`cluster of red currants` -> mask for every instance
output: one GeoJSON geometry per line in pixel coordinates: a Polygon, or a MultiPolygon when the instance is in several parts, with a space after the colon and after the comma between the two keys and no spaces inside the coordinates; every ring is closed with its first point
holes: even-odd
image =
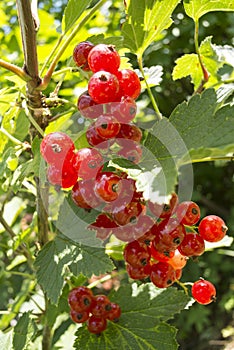
{"type": "MultiPolygon", "coordinates": [[[[144,234],[137,239],[133,240],[126,245],[124,249],[124,257],[128,274],[133,279],[144,279],[149,277],[152,283],[159,288],[167,288],[180,279],[182,275],[182,270],[185,266],[189,258],[193,258],[203,254],[205,250],[205,241],[210,242],[218,242],[225,236],[227,229],[225,222],[219,217],[215,215],[208,215],[202,219],[196,229],[196,225],[200,219],[200,211],[199,207],[195,202],[191,201],[178,202],[177,194],[173,193],[169,204],[161,205],[148,201],[147,205],[152,214],[158,219],[153,223],[151,218],[144,216],[141,220],[152,222],[149,230],[145,230],[144,234]]],[[[210,282],[201,279],[193,284],[192,290],[192,294],[195,300],[202,304],[208,304],[214,300],[216,293],[215,288],[210,282]]]]}
{"type": "Polygon", "coordinates": [[[93,295],[92,291],[88,288],[84,286],[80,286],[72,289],[69,293],[68,298],[68,302],[71,310],[70,315],[71,319],[76,323],[87,323],[87,327],[90,332],[95,334],[99,334],[105,330],[107,326],[107,320],[117,322],[121,314],[121,310],[120,306],[116,303],[111,302],[106,295],[93,295]]]}

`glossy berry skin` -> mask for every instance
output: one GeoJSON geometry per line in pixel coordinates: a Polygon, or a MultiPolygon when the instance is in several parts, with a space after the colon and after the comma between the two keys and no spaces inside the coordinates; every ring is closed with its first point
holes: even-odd
{"type": "Polygon", "coordinates": [[[42,156],[48,164],[52,164],[54,165],[61,166],[65,160],[71,160],[74,154],[75,147],[73,142],[71,138],[66,134],[61,132],[54,132],[45,136],[42,141],[40,147],[40,151],[42,156]]]}
{"type": "Polygon", "coordinates": [[[104,173],[100,173],[97,175],[94,187],[94,191],[97,196],[103,200],[109,202],[115,201],[118,197],[120,192],[121,192],[121,177],[114,173],[110,172],[102,172],[104,173]]]}
{"type": "Polygon", "coordinates": [[[95,121],[94,125],[94,129],[95,127],[97,133],[101,138],[105,139],[109,139],[113,138],[119,133],[120,129],[120,124],[117,120],[116,118],[111,115],[102,115],[95,121]]]}
{"type": "Polygon", "coordinates": [[[123,208],[118,209],[118,208],[113,212],[112,216],[115,221],[118,225],[127,225],[127,224],[136,222],[140,215],[144,215],[145,213],[145,205],[137,201],[132,201],[123,208]]]}
{"type": "Polygon", "coordinates": [[[101,150],[108,150],[109,147],[113,144],[115,140],[113,139],[107,139],[100,136],[97,131],[93,122],[92,125],[91,123],[86,131],[86,137],[88,142],[90,146],[95,147],[101,150]]]}
{"type": "Polygon", "coordinates": [[[140,267],[138,268],[145,266],[149,263],[151,255],[150,251],[147,245],[146,245],[135,240],[129,243],[125,246],[123,254],[125,261],[134,267],[140,267]]]}
{"type": "Polygon", "coordinates": [[[140,95],[141,89],[141,85],[140,80],[138,76],[133,70],[127,69],[122,69],[124,70],[119,70],[116,74],[119,81],[119,95],[122,96],[128,96],[134,99],[138,99],[136,98],[140,95]]]}
{"type": "Polygon", "coordinates": [[[170,200],[168,204],[160,204],[149,201],[147,203],[150,210],[157,218],[168,218],[173,215],[178,205],[179,199],[178,201],[178,197],[176,193],[172,193],[170,200]]]}
{"type": "Polygon", "coordinates": [[[90,332],[94,334],[99,334],[105,330],[107,326],[107,320],[105,318],[101,318],[93,315],[92,316],[91,315],[87,321],[87,327],[89,331],[90,332]]]}
{"type": "Polygon", "coordinates": [[[107,315],[107,319],[111,321],[116,322],[118,321],[121,315],[121,309],[119,305],[120,304],[114,303],[112,301],[111,306],[111,310],[109,311],[107,315]]]}
{"type": "Polygon", "coordinates": [[[120,137],[117,141],[121,148],[118,152],[117,154],[121,157],[126,159],[136,164],[137,164],[140,162],[142,155],[142,149],[140,144],[136,142],[129,139],[120,139],[120,137]]]}
{"type": "Polygon", "coordinates": [[[142,280],[149,277],[149,276],[151,272],[151,265],[149,264],[145,266],[141,267],[135,267],[129,264],[126,265],[126,270],[130,278],[134,279],[135,280],[142,280]]]}
{"type": "Polygon", "coordinates": [[[68,298],[68,302],[71,309],[79,313],[85,312],[89,312],[91,308],[93,300],[93,294],[91,290],[84,286],[80,286],[73,289],[69,292],[68,298]]]}
{"type": "Polygon", "coordinates": [[[76,323],[82,323],[87,321],[89,317],[89,312],[83,311],[85,312],[77,312],[72,309],[70,312],[70,316],[72,320],[76,323]]]}
{"type": "Polygon", "coordinates": [[[151,241],[155,238],[155,235],[152,233],[151,228],[154,226],[155,222],[152,217],[151,217],[147,215],[143,215],[138,218],[137,222],[133,225],[132,229],[133,229],[134,238],[140,242],[149,245],[151,241]]]}
{"type": "Polygon", "coordinates": [[[52,164],[47,169],[47,178],[50,183],[50,184],[62,187],[64,189],[72,187],[77,181],[77,173],[70,162],[65,161],[63,165],[63,166],[60,167],[52,164]]]}
{"type": "Polygon", "coordinates": [[[208,215],[202,219],[198,227],[198,230],[203,239],[209,242],[217,242],[221,240],[225,235],[228,229],[224,221],[219,217],[215,215],[208,215]]]}
{"type": "Polygon", "coordinates": [[[136,126],[137,125],[131,124],[124,124],[122,123],[119,131],[115,138],[118,138],[129,139],[138,143],[140,143],[140,142],[142,138],[142,133],[141,129],[136,126]]]}
{"type": "Polygon", "coordinates": [[[184,239],[180,245],[179,245],[178,249],[181,254],[188,257],[197,256],[199,256],[203,254],[205,250],[205,245],[204,240],[199,234],[190,232],[192,233],[187,233],[184,239]]]}
{"type": "Polygon", "coordinates": [[[88,228],[96,231],[96,237],[103,240],[107,239],[111,234],[111,233],[115,232],[115,228],[119,227],[118,226],[113,220],[113,219],[103,213],[102,213],[98,215],[95,222],[90,225],[89,226],[88,228]]]}
{"type": "Polygon", "coordinates": [[[103,112],[103,107],[97,104],[91,97],[88,92],[89,91],[86,91],[80,95],[77,102],[77,107],[81,114],[81,115],[85,117],[85,118],[94,119],[98,118],[103,112]]]}
{"type": "Polygon", "coordinates": [[[104,104],[110,102],[114,102],[119,91],[119,83],[117,78],[115,75],[105,71],[99,71],[95,73],[94,73],[92,77],[90,79],[88,85],[88,90],[89,94],[94,101],[99,104],[104,104]]]}
{"type": "Polygon", "coordinates": [[[161,221],[155,228],[156,232],[156,236],[153,242],[154,249],[155,248],[160,252],[165,252],[165,248],[162,251],[161,247],[168,247],[168,251],[175,250],[181,243],[186,235],[186,232],[184,226],[180,224],[179,223],[176,219],[172,218],[168,219],[166,219],[161,221]]]}
{"type": "Polygon", "coordinates": [[[214,285],[210,282],[206,280],[201,279],[197,281],[192,285],[192,290],[191,290],[193,298],[199,303],[205,305],[209,304],[213,301],[215,301],[216,293],[216,289],[214,285]]]}
{"type": "Polygon", "coordinates": [[[137,107],[136,103],[134,99],[128,96],[122,96],[119,102],[113,103],[111,105],[111,114],[121,123],[129,123],[135,118],[137,111],[137,107]]]}
{"type": "Polygon", "coordinates": [[[177,248],[174,252],[173,256],[169,258],[168,262],[175,270],[185,268],[183,267],[187,264],[188,258],[180,253],[178,249],[177,248]]]}
{"type": "Polygon", "coordinates": [[[106,318],[108,314],[111,310],[111,303],[108,297],[104,295],[97,295],[95,296],[94,296],[92,305],[91,310],[91,312],[94,316],[99,317],[106,318]]]}
{"type": "Polygon", "coordinates": [[[191,226],[195,224],[199,221],[200,217],[200,209],[198,205],[195,202],[191,201],[184,201],[179,204],[176,210],[176,215],[178,219],[178,221],[182,224],[191,226]]]}
{"type": "Polygon", "coordinates": [[[93,178],[95,178],[98,172],[100,171],[103,164],[103,158],[101,154],[97,149],[93,148],[82,148],[77,151],[74,156],[73,161],[73,166],[77,172],[79,177],[87,180],[93,178]]]}
{"type": "Polygon", "coordinates": [[[174,251],[169,251],[169,252],[165,254],[164,252],[159,252],[159,251],[155,249],[154,245],[152,244],[150,247],[151,253],[151,257],[156,260],[158,261],[165,262],[169,262],[172,257],[173,259],[174,253],[175,255],[174,251]]]}
{"type": "Polygon", "coordinates": [[[176,278],[176,272],[171,265],[170,265],[166,262],[159,262],[157,263],[152,265],[151,270],[150,278],[152,282],[156,287],[161,288],[166,288],[173,284],[175,282],[176,278]]]}
{"type": "Polygon", "coordinates": [[[88,63],[90,68],[94,73],[103,70],[107,71],[111,73],[116,73],[120,65],[120,57],[118,53],[112,45],[101,44],[97,44],[89,53],[88,58],[88,63]]]}
{"type": "Polygon", "coordinates": [[[89,71],[90,69],[88,62],[88,57],[89,53],[94,46],[91,42],[87,41],[83,41],[85,42],[81,42],[74,48],[73,55],[73,59],[77,66],[82,68],[85,71],[89,71]]]}
{"type": "Polygon", "coordinates": [[[94,191],[94,183],[95,185],[94,179],[89,179],[87,180],[81,180],[76,183],[73,187],[71,191],[71,196],[74,202],[78,207],[86,209],[97,208],[102,202],[99,197],[97,197],[94,191]]]}

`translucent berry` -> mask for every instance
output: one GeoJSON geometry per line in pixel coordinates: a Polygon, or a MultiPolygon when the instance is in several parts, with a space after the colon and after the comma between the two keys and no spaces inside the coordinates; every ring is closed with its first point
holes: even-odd
{"type": "Polygon", "coordinates": [[[171,265],[166,262],[159,262],[157,263],[152,265],[151,270],[150,278],[152,282],[156,287],[161,288],[166,288],[173,284],[175,282],[176,278],[176,272],[171,265]]]}
{"type": "Polygon", "coordinates": [[[101,150],[106,150],[113,144],[115,140],[113,139],[108,139],[101,137],[99,133],[98,133],[94,123],[91,123],[86,131],[86,137],[88,142],[90,146],[95,147],[101,150]]]}
{"type": "Polygon", "coordinates": [[[199,256],[203,254],[205,250],[205,246],[204,239],[200,235],[196,233],[190,232],[191,233],[187,233],[184,239],[180,245],[179,245],[178,249],[181,254],[188,257],[197,256],[199,256]]]}
{"type": "Polygon", "coordinates": [[[119,94],[122,96],[128,96],[134,99],[135,99],[140,95],[141,89],[141,85],[140,80],[138,76],[135,72],[135,71],[128,69],[122,69],[124,70],[119,70],[117,74],[116,74],[119,81],[119,94]]]}
{"type": "Polygon", "coordinates": [[[168,204],[160,204],[152,202],[149,200],[147,203],[150,210],[157,218],[168,218],[173,215],[173,214],[175,211],[178,204],[178,197],[176,193],[172,193],[170,200],[168,204]]]}
{"type": "Polygon", "coordinates": [[[110,102],[114,102],[116,99],[117,94],[119,90],[119,83],[117,78],[115,75],[105,71],[99,71],[95,73],[94,73],[92,77],[90,79],[88,85],[88,90],[89,94],[96,103],[100,104],[104,104],[110,102]]]}
{"type": "Polygon", "coordinates": [[[95,182],[94,179],[89,179],[87,180],[81,180],[76,183],[73,187],[71,191],[71,196],[74,202],[78,207],[86,209],[97,208],[102,202],[99,197],[97,197],[94,191],[94,186],[95,182]]]}
{"type": "Polygon", "coordinates": [[[151,272],[151,265],[149,264],[145,266],[141,267],[135,267],[129,264],[126,265],[126,270],[130,278],[134,279],[135,280],[142,280],[149,277],[149,276],[151,272]]]}
{"type": "Polygon", "coordinates": [[[82,148],[77,151],[74,156],[73,161],[73,167],[75,168],[77,172],[79,177],[83,179],[90,179],[96,177],[97,173],[100,171],[103,164],[103,158],[101,154],[97,149],[93,148],[82,148]]]}
{"type": "Polygon", "coordinates": [[[164,253],[164,249],[163,251],[161,250],[161,246],[168,247],[168,251],[175,250],[181,243],[186,235],[186,232],[184,226],[180,224],[177,220],[178,219],[170,218],[171,219],[166,219],[161,221],[156,227],[155,225],[156,235],[153,244],[156,249],[157,250],[164,253]]]}
{"type": "Polygon", "coordinates": [[[110,236],[115,230],[118,226],[112,218],[103,213],[102,213],[98,215],[95,222],[90,225],[89,226],[88,228],[96,231],[96,237],[100,239],[104,240],[110,236]]]}
{"type": "Polygon", "coordinates": [[[199,225],[198,230],[203,239],[209,242],[216,242],[221,240],[225,235],[228,229],[224,221],[219,217],[215,215],[211,215],[204,217],[201,221],[199,225]]]}
{"type": "Polygon", "coordinates": [[[93,294],[91,290],[84,286],[80,286],[73,289],[69,292],[68,298],[68,302],[71,309],[79,313],[80,311],[81,313],[85,311],[88,312],[90,311],[93,299],[93,294]]]}
{"type": "Polygon", "coordinates": [[[115,201],[118,197],[120,192],[121,192],[121,181],[122,181],[121,177],[114,173],[110,172],[104,172],[98,174],[94,185],[94,191],[97,196],[103,200],[109,202],[115,201]]]}
{"type": "Polygon", "coordinates": [[[90,119],[95,119],[99,117],[103,112],[103,106],[96,103],[91,97],[88,92],[89,91],[86,91],[80,95],[77,102],[77,107],[81,114],[83,116],[90,119]]]}
{"type": "Polygon", "coordinates": [[[77,181],[78,176],[70,161],[64,161],[64,162],[62,166],[57,166],[53,164],[49,165],[47,169],[47,178],[49,182],[53,185],[56,185],[66,189],[71,187],[74,186],[77,181]]]}
{"type": "Polygon", "coordinates": [[[127,225],[127,224],[136,222],[138,218],[141,214],[144,215],[145,213],[145,205],[140,203],[139,201],[132,201],[123,208],[121,207],[120,209],[116,208],[112,215],[113,219],[115,220],[117,224],[122,225],[127,225]]]}
{"type": "Polygon", "coordinates": [[[89,52],[88,61],[90,69],[95,73],[96,72],[103,70],[113,73],[116,73],[120,65],[120,57],[118,53],[113,45],[99,44],[98,44],[89,52]]]}
{"type": "Polygon", "coordinates": [[[197,281],[192,285],[192,290],[191,290],[193,298],[199,303],[205,305],[209,304],[216,299],[216,290],[214,285],[210,282],[206,280],[201,279],[197,281]]]}
{"type": "Polygon", "coordinates": [[[85,42],[80,42],[74,49],[73,54],[73,58],[77,66],[82,68],[83,70],[87,71],[91,70],[90,69],[88,62],[88,57],[89,53],[94,46],[91,42],[87,41],[83,41],[85,42]]]}
{"type": "Polygon", "coordinates": [[[176,214],[178,219],[181,224],[188,225],[192,226],[198,222],[200,218],[200,209],[198,205],[194,202],[190,201],[184,201],[179,204],[176,210],[176,214]]]}
{"type": "Polygon", "coordinates": [[[95,296],[94,296],[92,305],[91,309],[91,313],[95,316],[97,317],[101,317],[106,318],[108,314],[111,309],[112,308],[111,303],[108,297],[104,295],[97,295],[95,296]]]}
{"type": "Polygon", "coordinates": [[[122,96],[119,102],[113,103],[111,105],[111,114],[121,123],[129,123],[135,118],[137,111],[137,107],[136,103],[134,99],[128,96],[122,96]]]}
{"type": "Polygon", "coordinates": [[[151,255],[150,248],[149,250],[148,246],[135,240],[127,244],[124,249],[123,255],[126,262],[135,267],[141,267],[146,266],[149,262],[151,255]]]}
{"type": "Polygon", "coordinates": [[[107,317],[108,320],[116,322],[118,321],[121,315],[121,309],[119,305],[120,304],[114,303],[112,301],[111,306],[111,310],[108,312],[107,317]]]}
{"type": "Polygon", "coordinates": [[[180,253],[178,249],[176,249],[173,254],[174,255],[169,258],[168,262],[175,270],[180,269],[181,269],[187,264],[188,258],[180,253]]]}
{"type": "Polygon", "coordinates": [[[40,147],[40,151],[42,156],[45,160],[47,163],[55,165],[61,166],[65,160],[71,160],[74,154],[75,147],[73,142],[71,138],[66,134],[61,132],[54,132],[45,136],[42,141],[40,147]]]}
{"type": "Polygon", "coordinates": [[[82,323],[87,321],[89,317],[89,312],[85,311],[81,312],[77,312],[72,309],[70,312],[70,316],[72,320],[76,323],[82,323]]]}
{"type": "Polygon", "coordinates": [[[117,141],[121,148],[118,152],[117,154],[121,157],[126,159],[136,164],[137,164],[140,162],[142,155],[142,149],[140,144],[136,142],[129,139],[120,139],[120,137],[117,141]]]}
{"type": "Polygon", "coordinates": [[[115,138],[118,138],[129,139],[138,143],[140,143],[140,142],[142,138],[142,132],[140,128],[133,124],[128,124],[122,123],[119,131],[115,138]]]}
{"type": "Polygon", "coordinates": [[[95,127],[97,133],[101,138],[108,139],[113,138],[119,133],[120,129],[120,125],[116,118],[111,115],[102,115],[95,121],[94,125],[94,129],[95,127]]]}
{"type": "Polygon", "coordinates": [[[99,334],[105,330],[107,326],[107,320],[104,318],[99,317],[92,315],[92,317],[91,315],[87,321],[87,327],[89,331],[90,332],[95,334],[99,334]]]}

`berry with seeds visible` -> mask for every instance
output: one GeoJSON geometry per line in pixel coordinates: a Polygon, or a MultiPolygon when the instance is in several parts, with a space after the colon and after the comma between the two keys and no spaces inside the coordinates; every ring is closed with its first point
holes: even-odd
{"type": "Polygon", "coordinates": [[[115,201],[119,196],[119,194],[121,191],[121,177],[114,173],[110,172],[102,172],[97,175],[96,180],[94,186],[94,191],[97,196],[103,200],[109,202],[115,201]]]}
{"type": "Polygon", "coordinates": [[[68,302],[71,309],[79,313],[80,312],[89,312],[91,308],[93,300],[93,294],[91,290],[84,286],[80,286],[73,289],[69,292],[68,298],[68,302]]]}
{"type": "Polygon", "coordinates": [[[129,264],[134,267],[140,267],[138,268],[145,266],[149,263],[151,255],[150,250],[147,245],[136,240],[129,243],[125,246],[123,254],[125,261],[129,264]]]}
{"type": "Polygon", "coordinates": [[[77,151],[74,156],[73,161],[73,166],[77,172],[79,177],[87,180],[93,178],[95,178],[97,174],[101,169],[103,164],[103,158],[101,154],[97,149],[93,148],[82,148],[77,151]]]}
{"type": "Polygon", "coordinates": [[[94,129],[95,127],[97,133],[101,138],[106,139],[114,138],[119,133],[120,129],[120,124],[117,120],[116,118],[111,115],[102,115],[95,121],[94,125],[94,129]]]}

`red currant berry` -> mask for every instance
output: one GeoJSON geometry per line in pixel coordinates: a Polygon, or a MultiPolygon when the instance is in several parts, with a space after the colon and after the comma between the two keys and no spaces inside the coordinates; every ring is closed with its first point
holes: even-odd
{"type": "Polygon", "coordinates": [[[171,251],[165,254],[164,252],[160,252],[156,250],[153,244],[150,246],[151,256],[152,258],[158,261],[165,262],[169,262],[172,257],[173,259],[174,253],[175,255],[174,251],[171,251]]]}
{"type": "Polygon", "coordinates": [[[57,166],[52,164],[47,169],[47,178],[49,182],[53,185],[55,185],[59,186],[63,188],[69,188],[73,186],[77,181],[78,176],[77,173],[70,162],[65,161],[62,167],[57,166]]]}
{"type": "Polygon", "coordinates": [[[126,270],[130,278],[134,279],[135,280],[142,280],[149,277],[149,276],[151,272],[151,265],[149,264],[145,266],[141,267],[133,267],[132,265],[128,264],[126,266],[126,270]]]}
{"type": "Polygon", "coordinates": [[[187,264],[188,258],[180,253],[178,249],[176,249],[172,257],[169,258],[168,262],[175,270],[180,269],[181,269],[187,264]]]}
{"type": "Polygon", "coordinates": [[[121,157],[126,159],[136,164],[137,164],[140,162],[142,155],[142,150],[141,145],[134,141],[126,139],[118,139],[118,142],[117,142],[121,147],[117,154],[121,157]]]}
{"type": "Polygon", "coordinates": [[[98,215],[95,222],[88,226],[90,227],[87,228],[91,229],[96,230],[96,237],[103,240],[107,239],[118,225],[113,221],[114,220],[105,214],[103,213],[98,215]]]}
{"type": "Polygon", "coordinates": [[[193,298],[199,303],[205,305],[209,304],[213,301],[215,301],[216,294],[216,290],[214,285],[210,282],[206,280],[201,279],[197,281],[192,285],[192,290],[191,290],[193,298]]]}
{"type": "Polygon", "coordinates": [[[107,326],[107,320],[105,318],[101,318],[93,315],[91,316],[90,316],[87,322],[87,327],[89,331],[90,332],[95,334],[99,334],[105,330],[107,326]]]}
{"type": "Polygon", "coordinates": [[[182,276],[182,269],[177,269],[175,270],[176,274],[176,280],[180,280],[182,276]]]}
{"type": "Polygon", "coordinates": [[[110,102],[114,102],[116,98],[117,94],[119,90],[119,84],[118,80],[116,76],[108,72],[104,71],[98,71],[98,72],[93,74],[93,75],[90,79],[88,85],[88,90],[89,94],[96,103],[100,104],[104,104],[110,102]]]}
{"type": "Polygon", "coordinates": [[[147,203],[150,210],[157,218],[168,218],[173,215],[173,214],[175,211],[178,204],[178,197],[176,193],[172,193],[172,195],[168,204],[162,204],[154,203],[150,201],[147,203]]]}
{"type": "Polygon", "coordinates": [[[147,245],[146,245],[135,240],[129,243],[125,246],[123,254],[125,261],[134,267],[141,267],[145,266],[149,263],[151,255],[150,250],[147,245]]]}
{"type": "Polygon", "coordinates": [[[153,219],[150,216],[146,215],[142,215],[144,216],[140,216],[137,221],[133,226],[133,228],[134,238],[140,242],[144,243],[148,245],[149,245],[151,241],[156,236],[152,233],[151,229],[154,225],[155,223],[153,219]]]}
{"type": "Polygon", "coordinates": [[[82,312],[77,312],[72,309],[70,312],[70,316],[72,320],[76,323],[82,323],[87,321],[89,317],[89,312],[84,311],[82,312]]]}
{"type": "Polygon", "coordinates": [[[95,147],[101,150],[108,150],[110,146],[114,143],[115,140],[113,139],[107,139],[103,138],[98,134],[94,124],[93,122],[92,124],[90,124],[86,132],[86,137],[88,142],[90,146],[95,147]]]}
{"type": "Polygon", "coordinates": [[[137,110],[137,106],[135,100],[132,98],[128,96],[122,96],[120,100],[120,102],[112,103],[111,106],[111,114],[121,123],[129,123],[135,118],[137,110]]]}
{"type": "Polygon", "coordinates": [[[91,312],[94,316],[99,317],[106,318],[108,314],[111,309],[111,303],[108,297],[104,295],[96,295],[98,296],[94,296],[92,305],[91,310],[91,312]]]}
{"type": "Polygon", "coordinates": [[[75,153],[73,160],[73,166],[76,170],[78,174],[79,177],[83,179],[88,179],[95,178],[98,172],[100,171],[103,164],[103,158],[99,151],[97,149],[93,148],[82,148],[75,153]]]}
{"type": "Polygon", "coordinates": [[[83,70],[87,71],[91,70],[90,69],[88,62],[88,57],[89,53],[94,46],[91,42],[87,41],[83,41],[85,42],[80,42],[74,49],[73,54],[73,58],[77,66],[82,68],[83,70]]]}
{"type": "Polygon", "coordinates": [[[86,209],[97,208],[102,202],[99,197],[97,197],[94,191],[94,183],[95,185],[94,179],[89,179],[87,180],[81,180],[76,183],[73,187],[71,192],[71,196],[74,202],[78,207],[86,209]]]}
{"type": "Polygon", "coordinates": [[[111,306],[111,310],[108,312],[107,319],[111,321],[117,322],[119,319],[121,315],[121,309],[119,305],[120,304],[114,303],[112,301],[111,306]]]}
{"type": "Polygon", "coordinates": [[[129,139],[138,143],[140,143],[140,142],[142,138],[142,133],[141,129],[136,126],[137,125],[131,124],[121,124],[121,126],[119,132],[116,136],[116,138],[120,138],[129,139]]]}
{"type": "Polygon", "coordinates": [[[80,286],[73,289],[69,292],[68,298],[68,302],[71,309],[79,313],[80,312],[89,312],[91,308],[93,300],[93,294],[91,290],[84,286],[80,286]]]}
{"type": "Polygon", "coordinates": [[[120,57],[118,53],[115,49],[113,45],[99,44],[98,44],[89,52],[88,59],[89,66],[90,68],[94,73],[103,70],[113,73],[116,73],[120,65],[120,57]]]}
{"type": "Polygon", "coordinates": [[[178,249],[181,254],[188,257],[197,256],[199,256],[203,254],[205,250],[205,245],[204,240],[199,234],[191,232],[192,233],[187,233],[184,239],[180,245],[179,245],[178,249]]]}
{"type": "Polygon", "coordinates": [[[140,215],[144,215],[145,213],[145,205],[137,201],[132,201],[123,208],[116,208],[112,215],[114,217],[113,218],[118,225],[127,225],[127,224],[136,222],[140,215]]]}
{"type": "Polygon", "coordinates": [[[175,282],[176,278],[176,272],[171,265],[166,262],[159,262],[157,263],[152,265],[151,270],[150,278],[152,282],[156,287],[161,288],[166,288],[173,284],[175,282]]]}
{"type": "Polygon", "coordinates": [[[80,95],[77,102],[77,107],[81,114],[83,116],[90,119],[94,119],[99,117],[103,112],[103,107],[102,105],[98,105],[90,96],[88,92],[89,91],[86,91],[80,95]]]}
{"type": "Polygon", "coordinates": [[[94,190],[97,196],[103,200],[109,202],[114,201],[118,198],[119,194],[121,191],[121,181],[122,179],[117,174],[110,172],[105,172],[97,174],[96,181],[95,180],[94,190]]]}
{"type": "Polygon", "coordinates": [[[224,221],[219,217],[215,215],[211,215],[204,217],[201,221],[199,225],[198,230],[203,239],[209,242],[216,242],[221,240],[225,235],[228,229],[224,221]]]}
{"type": "Polygon", "coordinates": [[[116,118],[110,115],[102,115],[95,121],[94,126],[98,135],[102,138],[107,139],[113,138],[119,133],[120,129],[120,125],[116,118]]]}
{"type": "Polygon", "coordinates": [[[180,224],[179,223],[176,219],[172,218],[168,219],[166,219],[161,221],[158,225],[155,226],[156,234],[155,238],[153,242],[154,247],[159,251],[162,252],[160,248],[161,245],[168,247],[169,250],[175,250],[181,243],[186,235],[186,232],[184,226],[180,224]]]}
{"type": "Polygon", "coordinates": [[[200,210],[199,206],[195,203],[191,201],[184,201],[179,204],[176,210],[176,215],[180,223],[185,225],[189,225],[191,226],[195,224],[199,221],[200,217],[200,210]]]}
{"type": "Polygon", "coordinates": [[[119,81],[119,94],[122,96],[128,96],[134,99],[135,99],[140,95],[141,89],[141,85],[140,80],[138,76],[133,70],[127,69],[122,69],[124,70],[119,70],[116,74],[119,81]]]}
{"type": "Polygon", "coordinates": [[[42,156],[45,160],[47,163],[59,166],[61,166],[65,160],[71,160],[74,155],[75,146],[72,140],[69,136],[64,133],[60,132],[54,132],[45,136],[42,141],[40,147],[40,151],[42,156]]]}

